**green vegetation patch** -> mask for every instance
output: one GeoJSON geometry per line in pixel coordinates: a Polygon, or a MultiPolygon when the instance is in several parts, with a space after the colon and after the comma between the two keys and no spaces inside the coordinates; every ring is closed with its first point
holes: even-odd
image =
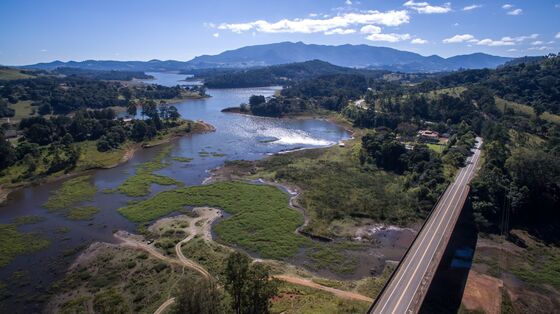
{"type": "Polygon", "coordinates": [[[34,110],[32,106],[32,101],[26,101],[19,101],[16,103],[10,106],[11,108],[15,110],[15,114],[13,118],[15,120],[20,120],[24,118],[28,118],[28,117],[32,116],[34,110]]]}
{"type": "Polygon", "coordinates": [[[61,188],[57,190],[54,194],[50,196],[44,206],[50,210],[62,210],[71,208],[81,202],[91,200],[97,191],[97,188],[92,184],[91,175],[86,175],[71,179],[63,183],[61,188]]]}
{"type": "Polygon", "coordinates": [[[329,246],[325,245],[323,246],[317,246],[308,254],[310,257],[315,267],[319,269],[328,269],[336,273],[350,273],[354,272],[356,268],[358,263],[356,258],[347,254],[342,250],[335,246],[329,246]]]}
{"type": "Polygon", "coordinates": [[[279,286],[279,295],[273,299],[272,304],[271,312],[274,313],[298,314],[302,313],[309,314],[332,313],[366,313],[369,307],[368,302],[358,301],[353,301],[339,298],[328,292],[287,283],[281,282],[279,286]]]}
{"type": "Polygon", "coordinates": [[[187,163],[191,162],[194,159],[192,158],[185,157],[179,156],[175,156],[171,158],[175,161],[187,163]]]}
{"type": "Polygon", "coordinates": [[[80,262],[76,267],[69,271],[64,279],[56,283],[53,287],[54,296],[52,300],[54,312],[69,313],[80,313],[87,312],[84,308],[88,309],[88,303],[93,306],[96,313],[152,313],[166,300],[171,296],[179,280],[184,279],[191,280],[194,276],[192,272],[169,266],[145,253],[139,253],[135,250],[129,249],[124,250],[116,247],[104,246],[97,249],[88,260],[80,262]]]}
{"type": "Polygon", "coordinates": [[[171,146],[163,150],[150,161],[139,165],[136,170],[136,174],[127,178],[118,188],[119,191],[125,195],[135,197],[148,195],[150,192],[150,187],[152,184],[167,185],[181,185],[180,182],[166,176],[155,174],[153,172],[169,166],[169,162],[165,162],[162,160],[170,154],[171,146]]]}
{"type": "Polygon", "coordinates": [[[225,278],[225,268],[227,263],[226,261],[231,251],[231,250],[221,245],[199,238],[194,238],[194,239],[184,244],[182,247],[183,254],[194,260],[206,268],[211,273],[220,278],[225,278]]]}
{"type": "Polygon", "coordinates": [[[69,210],[68,213],[67,217],[70,219],[75,220],[87,220],[92,219],[95,214],[99,212],[98,208],[94,206],[83,206],[81,207],[76,207],[69,210]]]}
{"type": "Polygon", "coordinates": [[[41,222],[45,220],[45,218],[40,216],[32,215],[26,215],[18,217],[17,217],[13,219],[13,223],[17,225],[22,225],[33,224],[41,222]]]}
{"type": "Polygon", "coordinates": [[[120,213],[127,218],[138,223],[146,223],[174,212],[182,210],[186,206],[208,206],[221,208],[234,216],[219,222],[214,228],[221,241],[227,244],[237,245],[268,258],[283,258],[294,255],[303,244],[307,243],[307,239],[295,233],[296,228],[304,222],[301,214],[287,206],[287,196],[281,191],[274,187],[236,182],[224,182],[210,185],[187,187],[160,193],[150,199],[133,204],[119,209],[120,213]]]}
{"type": "Polygon", "coordinates": [[[0,67],[0,80],[13,80],[22,79],[33,78],[34,76],[24,73],[20,70],[18,69],[2,67],[1,69],[0,67]]]}
{"type": "Polygon", "coordinates": [[[113,149],[103,152],[98,151],[97,146],[97,141],[85,141],[73,144],[79,148],[80,154],[76,167],[79,170],[83,170],[101,168],[110,168],[119,164],[127,152],[133,148],[131,143],[126,142],[119,147],[120,148],[113,149]]]}
{"type": "Polygon", "coordinates": [[[0,268],[7,265],[16,257],[21,254],[30,253],[47,247],[51,243],[46,239],[42,238],[36,234],[19,232],[15,224],[0,224],[0,268]]]}
{"type": "Polygon", "coordinates": [[[445,147],[444,145],[436,144],[426,144],[428,148],[429,148],[434,151],[441,154],[444,151],[445,147]]]}
{"type": "Polygon", "coordinates": [[[373,168],[365,168],[360,165],[359,158],[361,145],[355,142],[349,144],[345,147],[334,147],[318,150],[308,150],[280,155],[276,155],[256,163],[257,171],[252,177],[285,182],[297,186],[303,190],[302,195],[298,199],[298,203],[308,211],[311,219],[306,231],[316,234],[328,236],[337,235],[335,230],[329,225],[335,220],[347,216],[367,217],[378,220],[387,220],[392,223],[401,224],[417,218],[414,193],[404,190],[405,178],[391,173],[373,168]]]}
{"type": "MultiPolygon", "coordinates": [[[[505,112],[507,108],[508,110],[512,109],[514,113],[532,118],[536,116],[534,109],[531,106],[511,101],[506,100],[495,96],[496,106],[501,112],[505,112]]],[[[540,117],[541,119],[551,123],[560,124],[560,116],[549,112],[543,112],[540,117]]]]}

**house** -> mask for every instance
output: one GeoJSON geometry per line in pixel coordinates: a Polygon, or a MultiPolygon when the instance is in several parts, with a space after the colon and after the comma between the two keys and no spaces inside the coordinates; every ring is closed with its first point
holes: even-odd
{"type": "Polygon", "coordinates": [[[419,131],[418,132],[418,138],[422,141],[426,142],[435,143],[439,142],[439,138],[440,136],[438,132],[430,130],[421,130],[419,131]]]}

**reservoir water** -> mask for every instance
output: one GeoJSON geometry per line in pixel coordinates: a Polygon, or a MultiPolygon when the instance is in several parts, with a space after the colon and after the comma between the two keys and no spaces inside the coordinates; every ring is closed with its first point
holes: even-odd
{"type": "MultiPolygon", "coordinates": [[[[91,171],[92,180],[99,191],[91,202],[83,205],[94,205],[101,210],[90,221],[73,221],[59,214],[50,212],[43,207],[50,194],[61,186],[64,180],[30,187],[12,193],[6,205],[0,208],[0,223],[11,223],[18,217],[26,215],[40,216],[44,219],[38,223],[20,226],[19,230],[25,232],[35,232],[51,241],[51,245],[47,248],[34,253],[18,256],[5,267],[0,268],[0,283],[8,287],[5,295],[0,294],[0,312],[27,313],[40,311],[46,299],[39,296],[45,296],[53,282],[61,278],[68,267],[80,251],[91,243],[97,241],[114,242],[113,232],[117,230],[135,231],[136,226],[121,216],[117,210],[133,198],[116,193],[106,194],[103,190],[117,188],[129,175],[133,174],[137,165],[151,159],[165,146],[139,150],[129,162],[115,168],[91,171]]],[[[186,136],[170,143],[172,150],[170,155],[193,158],[192,162],[184,163],[167,159],[172,164],[158,173],[172,177],[188,185],[199,185],[208,177],[210,170],[221,165],[227,160],[255,160],[274,153],[301,148],[323,147],[334,144],[341,140],[349,138],[350,134],[339,126],[323,120],[313,119],[279,119],[258,117],[220,112],[224,108],[238,105],[254,94],[272,96],[278,87],[263,88],[207,90],[209,98],[188,100],[175,104],[184,119],[203,120],[215,126],[216,132],[186,136]]],[[[156,78],[146,82],[171,86],[184,83],[185,75],[150,73],[156,78]]],[[[152,194],[174,187],[152,186],[152,194]]]]}

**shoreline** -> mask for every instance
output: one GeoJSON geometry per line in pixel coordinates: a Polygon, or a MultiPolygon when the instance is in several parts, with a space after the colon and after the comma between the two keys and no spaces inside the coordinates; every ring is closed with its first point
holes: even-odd
{"type": "Polygon", "coordinates": [[[166,144],[178,139],[183,136],[189,134],[202,134],[216,131],[214,126],[201,120],[193,121],[196,125],[200,125],[202,127],[193,127],[193,130],[189,133],[182,134],[177,131],[169,137],[150,144],[146,143],[135,143],[125,150],[125,151],[119,162],[108,166],[96,166],[91,168],[78,170],[73,170],[67,173],[49,175],[33,179],[33,181],[28,181],[22,182],[11,188],[6,188],[0,185],[0,207],[8,204],[10,194],[25,188],[58,181],[82,175],[96,170],[111,169],[117,167],[131,160],[138,150],[151,148],[166,144]]]}

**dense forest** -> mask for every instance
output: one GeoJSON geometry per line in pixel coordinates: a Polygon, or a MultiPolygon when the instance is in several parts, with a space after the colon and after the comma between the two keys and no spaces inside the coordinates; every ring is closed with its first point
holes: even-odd
{"type": "MultiPolygon", "coordinates": [[[[120,83],[82,77],[73,75],[66,77],[42,76],[35,78],[15,80],[1,82],[0,97],[13,105],[20,101],[31,101],[33,106],[37,107],[40,114],[65,114],[80,109],[87,108],[98,109],[116,106],[127,106],[130,100],[143,98],[152,99],[172,99],[181,96],[182,87],[167,87],[159,85],[149,85],[127,86],[120,83]]],[[[10,116],[4,108],[3,102],[0,102],[0,112],[5,116],[10,116]]]]}
{"type": "MultiPolygon", "coordinates": [[[[145,120],[124,121],[123,119],[116,119],[116,113],[111,109],[94,110],[82,109],[76,112],[71,116],[53,116],[48,119],[42,116],[35,116],[22,119],[18,126],[22,134],[15,146],[4,137],[4,130],[0,127],[0,171],[14,165],[21,166],[27,169],[21,178],[16,178],[17,181],[29,178],[38,175],[44,175],[74,168],[80,154],[79,147],[72,144],[87,141],[96,141],[97,150],[102,152],[117,148],[127,140],[140,142],[154,138],[160,130],[178,126],[180,115],[174,106],[160,106],[158,111],[155,101],[148,101],[141,105],[142,113],[146,118],[145,120]]],[[[128,109],[131,113],[136,110],[135,104],[128,109]]]]}
{"type": "Polygon", "coordinates": [[[256,68],[244,69],[217,69],[193,70],[185,74],[193,74],[197,77],[203,78],[206,86],[210,88],[230,88],[271,86],[275,85],[288,86],[298,82],[328,75],[336,75],[343,74],[364,76],[368,79],[381,79],[387,76],[391,76],[391,79],[400,79],[414,82],[427,77],[435,76],[431,74],[418,74],[392,73],[388,71],[378,70],[357,69],[337,66],[320,60],[313,60],[304,62],[256,68]]]}
{"type": "Polygon", "coordinates": [[[92,79],[99,80],[129,81],[135,79],[150,79],[154,77],[149,75],[148,75],[143,72],[135,71],[113,71],[91,70],[77,68],[63,67],[59,67],[52,71],[51,74],[56,74],[68,76],[73,76],[92,79]]]}
{"type": "Polygon", "coordinates": [[[475,85],[485,87],[489,89],[496,95],[507,100],[513,101],[529,105],[534,108],[537,113],[541,113],[545,111],[556,114],[560,114],[560,58],[553,54],[543,58],[528,58],[524,63],[522,59],[494,70],[485,69],[481,70],[472,70],[460,71],[440,78],[435,80],[427,81],[420,85],[420,88],[449,87],[464,85],[475,85]]]}

